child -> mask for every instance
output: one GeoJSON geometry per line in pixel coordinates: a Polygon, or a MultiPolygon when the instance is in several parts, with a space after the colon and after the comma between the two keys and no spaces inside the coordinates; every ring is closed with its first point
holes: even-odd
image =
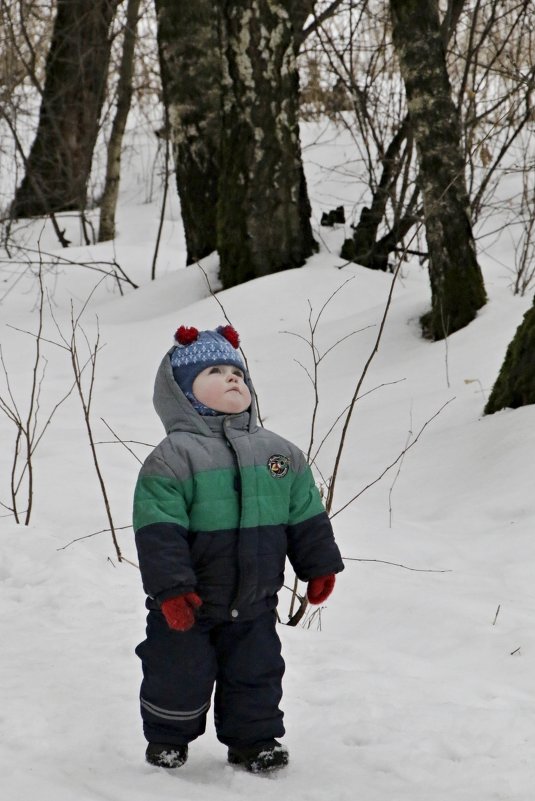
{"type": "Polygon", "coordinates": [[[281,589],[286,555],[300,580],[308,581],[308,601],[318,605],[330,595],[343,563],[309,467],[297,446],[257,425],[251,382],[239,353],[238,333],[229,325],[207,332],[181,326],[175,334],[176,345],[164,356],[155,381],[154,403],[168,436],[150,453],[140,472],[134,497],[134,526],[148,613],[146,639],[135,649],[144,669],[139,702],[148,746],[145,759],[153,765],[174,768],[186,763],[189,743],[204,732],[214,683],[214,715],[217,738],[228,747],[228,761],[258,773],[287,765],[289,751],[275,739],[284,735],[280,704],[284,666],[276,625],[277,592],[281,589]]]}

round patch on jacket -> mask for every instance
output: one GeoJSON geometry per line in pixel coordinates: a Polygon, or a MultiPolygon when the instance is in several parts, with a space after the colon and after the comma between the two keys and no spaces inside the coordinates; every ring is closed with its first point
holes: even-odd
{"type": "Polygon", "coordinates": [[[275,478],[282,478],[287,475],[290,464],[290,458],[279,454],[274,454],[269,459],[267,465],[271,475],[275,478]]]}

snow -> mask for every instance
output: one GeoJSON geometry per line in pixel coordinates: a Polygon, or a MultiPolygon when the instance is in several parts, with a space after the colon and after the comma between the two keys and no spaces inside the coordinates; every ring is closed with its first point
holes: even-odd
{"type": "MultiPolygon", "coordinates": [[[[417,264],[407,265],[397,283],[380,348],[366,378],[352,420],[336,486],[333,524],[347,566],[324,608],[299,629],[280,626],[286,669],[283,704],[291,762],[286,770],[261,778],[226,765],[226,749],[216,740],[211,719],[205,736],[191,744],[188,764],[173,772],[147,766],[137,700],[141,669],[133,649],[144,636],[144,598],[137,568],[117,560],[109,532],[90,535],[108,527],[78,399],[74,392],[59,409],[36,452],[34,506],[30,526],[16,525],[3,509],[0,521],[0,586],[2,657],[0,664],[0,771],[3,797],[20,801],[138,801],[272,799],[351,801],[532,801],[535,728],[534,664],[535,564],[533,469],[535,406],[484,417],[481,413],[509,341],[532,299],[513,297],[504,263],[512,263],[513,246],[507,236],[481,255],[489,302],[471,325],[440,344],[421,340],[417,320],[429,305],[428,277],[417,264]],[[422,431],[417,441],[377,484],[376,479],[422,431]],[[338,511],[368,484],[373,485],[342,511],[338,511]]],[[[137,561],[130,522],[132,492],[140,463],[116,441],[102,420],[142,459],[164,434],[150,402],[155,371],[178,323],[211,328],[224,320],[207,284],[218,289],[216,257],[185,270],[184,240],[175,199],[167,209],[155,283],[149,279],[161,198],[146,202],[133,155],[114,243],[85,247],[74,216],[59,218],[74,246],[63,251],[42,221],[19,227],[18,239],[53,256],[88,262],[116,260],[140,289],[119,293],[116,283],[87,268],[65,263],[44,270],[53,313],[46,309],[44,354],[49,362],[42,385],[41,422],[72,383],[68,353],[50,343],[70,331],[71,299],[77,315],[94,289],[80,322],[90,344],[100,335],[91,418],[121,549],[128,561],[137,561]]],[[[335,291],[318,324],[317,343],[321,353],[348,336],[321,361],[316,444],[348,403],[376,339],[392,277],[343,263],[336,254],[349,229],[321,230],[321,250],[304,267],[260,279],[216,295],[243,339],[266,426],[308,448],[313,399],[310,381],[298,362],[312,369],[307,343],[309,303],[314,317],[335,291]]],[[[37,331],[36,282],[22,253],[3,269],[0,340],[13,394],[22,412],[27,406],[35,340],[22,331],[37,331]]],[[[325,209],[351,200],[351,180],[325,168],[351,161],[351,142],[328,131],[322,146],[310,124],[305,152],[316,221],[325,209]]],[[[5,416],[0,416],[0,501],[8,502],[15,431],[5,416]]],[[[317,460],[323,476],[331,475],[341,428],[339,423],[317,460]]],[[[289,594],[283,592],[279,611],[286,618],[289,594]]]]}

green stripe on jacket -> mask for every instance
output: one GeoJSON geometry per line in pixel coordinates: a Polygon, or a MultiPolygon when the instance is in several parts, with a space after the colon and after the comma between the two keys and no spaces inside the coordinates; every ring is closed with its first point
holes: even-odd
{"type": "Polygon", "coordinates": [[[283,478],[274,478],[266,466],[243,467],[239,472],[241,483],[241,521],[240,516],[240,499],[235,483],[239,473],[234,469],[217,469],[198,472],[195,476],[182,481],[173,478],[155,475],[141,475],[137,482],[134,499],[134,531],[138,530],[144,526],[160,522],[175,523],[191,531],[211,531],[256,526],[300,523],[324,511],[323,505],[309,467],[299,474],[291,471],[283,478]]]}

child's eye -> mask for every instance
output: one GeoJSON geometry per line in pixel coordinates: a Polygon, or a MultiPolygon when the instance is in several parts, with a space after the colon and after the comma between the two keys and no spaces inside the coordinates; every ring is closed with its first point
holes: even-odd
{"type": "Polygon", "coordinates": [[[213,366],[210,370],[209,374],[218,373],[220,373],[220,368],[217,366],[213,366]]]}
{"type": "Polygon", "coordinates": [[[244,378],[244,374],[243,373],[240,369],[237,369],[233,371],[235,375],[243,379],[244,378]]]}

